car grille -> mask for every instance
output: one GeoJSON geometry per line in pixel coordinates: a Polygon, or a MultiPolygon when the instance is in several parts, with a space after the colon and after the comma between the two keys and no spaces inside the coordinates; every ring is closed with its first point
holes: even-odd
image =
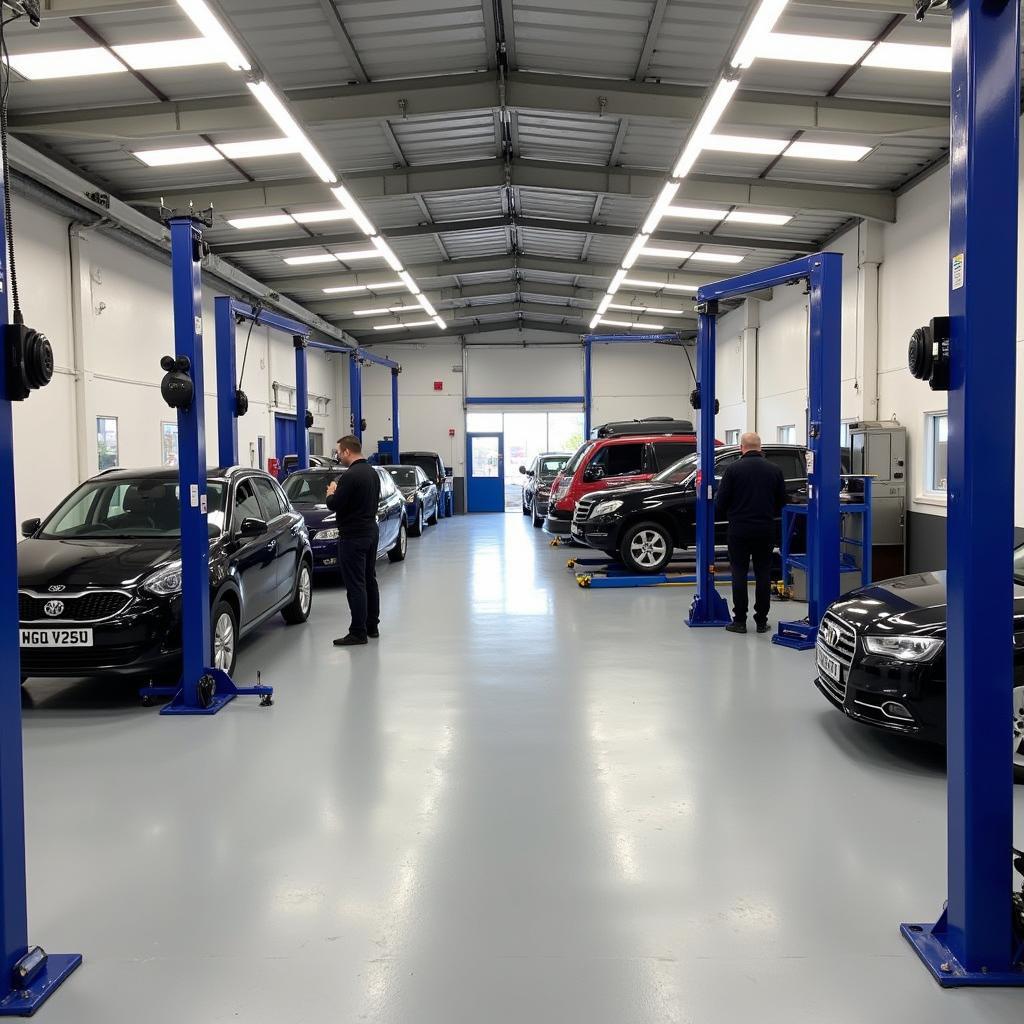
{"type": "Polygon", "coordinates": [[[139,657],[143,650],[138,644],[86,648],[47,649],[37,648],[23,648],[20,653],[21,674],[45,675],[49,670],[64,676],[71,668],[84,674],[91,670],[106,667],[116,668],[129,665],[139,657]]]}
{"type": "Polygon", "coordinates": [[[587,520],[593,507],[598,499],[591,497],[582,497],[576,504],[573,517],[573,522],[579,524],[587,520]]]}
{"type": "Polygon", "coordinates": [[[79,594],[57,594],[41,596],[21,591],[19,595],[19,618],[20,622],[96,622],[111,618],[124,610],[132,600],[129,594],[118,591],[89,591],[79,594]],[[51,609],[61,609],[51,614],[47,610],[48,605],[51,609]]]}
{"type": "MultiPolygon", "coordinates": [[[[826,611],[818,630],[817,645],[824,651],[839,661],[845,673],[852,667],[857,641],[855,630],[832,613],[826,611]]],[[[847,678],[844,674],[839,682],[835,682],[824,673],[819,671],[818,676],[821,683],[837,700],[842,701],[846,698],[847,678]]]]}

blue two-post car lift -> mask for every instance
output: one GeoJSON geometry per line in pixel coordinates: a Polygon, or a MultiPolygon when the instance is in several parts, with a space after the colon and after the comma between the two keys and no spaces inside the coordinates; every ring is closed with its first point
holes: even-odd
{"type": "Polygon", "coordinates": [[[946,655],[948,807],[947,816],[948,900],[936,924],[903,924],[901,931],[942,986],[1024,985],[1024,931],[1012,904],[1013,781],[1011,772],[1013,652],[1013,592],[1015,377],[1020,89],[1020,10],[1018,0],[952,0],[948,386],[947,610],[946,655]]]}
{"type": "Polygon", "coordinates": [[[802,650],[813,647],[822,613],[840,593],[840,379],[842,256],[837,253],[819,253],[771,268],[698,288],[698,326],[697,357],[700,400],[697,435],[699,469],[696,516],[697,587],[687,623],[692,627],[725,626],[732,620],[727,603],[715,588],[714,556],[716,327],[720,301],[802,281],[809,283],[808,465],[807,549],[808,620],[780,623],[772,642],[802,650]]]}
{"type": "MultiPolygon", "coordinates": [[[[388,443],[391,452],[378,452],[382,455],[389,455],[393,464],[399,463],[400,451],[399,401],[398,377],[401,372],[401,365],[394,361],[361,348],[350,350],[349,383],[351,414],[351,431],[362,443],[365,424],[363,413],[362,372],[364,365],[373,364],[388,367],[391,372],[392,433],[388,443]]],[[[316,347],[331,347],[317,343],[316,347]]]]}

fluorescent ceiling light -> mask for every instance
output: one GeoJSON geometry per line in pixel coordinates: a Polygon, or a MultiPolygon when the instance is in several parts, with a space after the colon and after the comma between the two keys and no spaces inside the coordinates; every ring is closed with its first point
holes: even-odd
{"type": "Polygon", "coordinates": [[[227,221],[233,227],[241,230],[294,225],[294,219],[287,214],[276,214],[234,219],[227,221]]]}
{"type": "Polygon", "coordinates": [[[789,141],[754,137],[716,134],[712,134],[705,143],[704,149],[715,151],[769,156],[781,154],[787,147],[789,141]]]}
{"type": "Polygon", "coordinates": [[[634,240],[630,246],[622,262],[622,267],[628,270],[633,266],[649,240],[650,236],[647,234],[640,234],[634,240]]]}
{"type": "Polygon", "coordinates": [[[446,322],[439,316],[434,316],[433,321],[438,328],[442,330],[446,329],[446,322]]]}
{"type": "Polygon", "coordinates": [[[718,83],[687,140],[684,150],[672,172],[673,178],[682,178],[688,174],[704,146],[706,141],[710,137],[738,87],[739,81],[722,79],[718,83]]]}
{"type": "Polygon", "coordinates": [[[712,221],[724,219],[727,215],[726,210],[696,208],[681,206],[669,206],[665,212],[666,216],[678,218],[712,221]]]}
{"type": "Polygon", "coordinates": [[[370,240],[377,252],[388,264],[394,271],[399,272],[403,270],[403,265],[386,241],[380,235],[374,235],[370,240]]]}
{"type": "Polygon", "coordinates": [[[673,316],[680,316],[684,314],[684,310],[667,308],[619,304],[611,303],[608,308],[621,311],[630,312],[635,312],[641,314],[659,314],[673,316]]]}
{"type": "Polygon", "coordinates": [[[870,41],[835,37],[777,33],[769,33],[762,41],[755,56],[763,59],[823,64],[852,66],[858,62],[871,45],[870,41]]]}
{"type": "Polygon", "coordinates": [[[589,324],[589,330],[594,330],[601,321],[600,318],[600,314],[596,314],[591,320],[589,324]]]}
{"type": "Polygon", "coordinates": [[[322,290],[324,294],[347,294],[363,292],[369,290],[369,286],[363,285],[353,285],[349,286],[342,286],[323,288],[322,290]]]}
{"type": "Polygon", "coordinates": [[[633,329],[644,329],[663,330],[665,325],[645,322],[636,321],[632,322],[607,319],[600,319],[598,322],[606,325],[623,327],[633,329]]]}
{"type": "Polygon", "coordinates": [[[616,293],[626,276],[626,270],[620,268],[613,277],[607,291],[608,296],[612,296],[616,293]]]}
{"type": "Polygon", "coordinates": [[[373,236],[377,233],[376,229],[366,216],[356,200],[344,185],[339,185],[331,189],[332,193],[345,210],[349,213],[359,228],[368,236],[373,236]]]}
{"type": "Polygon", "coordinates": [[[21,76],[30,80],[40,80],[97,75],[123,72],[127,70],[115,56],[101,47],[42,52],[9,56],[8,64],[21,76]]]}
{"type": "Polygon", "coordinates": [[[217,144],[217,148],[227,157],[233,159],[244,159],[258,157],[293,154],[299,152],[299,145],[296,141],[288,138],[269,139],[217,144]]]}
{"type": "Polygon", "coordinates": [[[750,23],[744,36],[731,61],[731,65],[736,68],[748,68],[757,56],[765,40],[772,32],[779,18],[787,5],[788,0],[762,0],[759,8],[750,23]]]}
{"type": "Polygon", "coordinates": [[[952,53],[950,47],[882,42],[863,61],[862,66],[906,70],[950,73],[952,64],[952,53]]]}
{"type": "Polygon", "coordinates": [[[743,223],[781,226],[788,223],[793,219],[793,215],[764,213],[748,211],[733,211],[727,215],[726,220],[743,223]]]}
{"type": "Polygon", "coordinates": [[[289,265],[296,266],[330,263],[336,262],[336,257],[332,254],[317,254],[313,255],[309,255],[284,258],[284,262],[289,265]]]}
{"type": "Polygon", "coordinates": [[[133,70],[142,71],[190,67],[219,63],[222,59],[216,45],[207,37],[194,38],[137,44],[118,45],[111,47],[133,70]]]}
{"type": "Polygon", "coordinates": [[[689,285],[669,284],[664,282],[626,277],[622,282],[633,287],[695,293],[697,290],[697,286],[689,285]]]}
{"type": "Polygon", "coordinates": [[[612,295],[605,294],[601,300],[597,308],[597,316],[603,315],[612,304],[612,295]]]}
{"type": "Polygon", "coordinates": [[[740,262],[744,259],[744,255],[701,252],[694,252],[690,258],[695,261],[729,264],[736,264],[740,262]]]}
{"type": "Polygon", "coordinates": [[[407,271],[401,270],[398,275],[402,283],[413,295],[417,295],[421,294],[421,290],[409,273],[407,271]]]}
{"type": "Polygon", "coordinates": [[[680,261],[688,259],[694,255],[692,250],[685,250],[666,248],[655,246],[649,246],[643,249],[643,255],[654,258],[674,259],[680,261]]]}
{"type": "Polygon", "coordinates": [[[437,317],[437,311],[426,297],[426,296],[421,293],[419,297],[418,296],[420,305],[427,314],[432,317],[437,317]]]}
{"type": "Polygon", "coordinates": [[[435,319],[429,319],[397,324],[374,325],[373,329],[378,331],[383,330],[394,330],[435,325],[435,319]]]}
{"type": "Polygon", "coordinates": [[[157,150],[135,151],[133,155],[149,166],[153,167],[172,166],[194,163],[214,162],[225,158],[214,147],[207,145],[201,145],[157,150]]]}
{"type": "Polygon", "coordinates": [[[247,83],[249,89],[286,136],[297,144],[299,152],[318,176],[326,183],[337,182],[337,177],[278,96],[266,81],[247,83]]]}
{"type": "Polygon", "coordinates": [[[871,151],[871,147],[852,145],[795,141],[784,152],[784,157],[791,157],[809,159],[855,162],[860,160],[871,151]]]}
{"type": "Polygon", "coordinates": [[[654,231],[669,207],[679,188],[679,182],[669,181],[664,186],[642,227],[642,234],[649,235],[654,231]]]}
{"type": "Polygon", "coordinates": [[[380,253],[374,248],[369,250],[359,250],[348,252],[340,252],[332,254],[341,262],[346,263],[369,259],[375,259],[380,258],[380,253]]]}
{"type": "Polygon", "coordinates": [[[395,314],[407,312],[418,312],[421,306],[415,305],[397,306],[367,309],[357,309],[352,311],[352,315],[359,316],[365,316],[395,314]]]}
{"type": "Polygon", "coordinates": [[[310,211],[291,214],[292,218],[297,222],[301,224],[314,223],[347,219],[351,219],[351,214],[347,211],[337,208],[325,209],[327,210],[310,211]]]}
{"type": "Polygon", "coordinates": [[[215,14],[204,0],[177,0],[179,6],[208,41],[214,46],[222,61],[235,70],[250,71],[252,66],[215,14]]]}

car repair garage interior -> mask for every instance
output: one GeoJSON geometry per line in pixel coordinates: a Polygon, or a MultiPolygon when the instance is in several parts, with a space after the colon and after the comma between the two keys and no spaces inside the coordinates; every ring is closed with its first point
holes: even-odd
{"type": "Polygon", "coordinates": [[[0,289],[0,665],[0,1013],[62,1024],[328,1024],[731,1024],[1019,1022],[1024,1012],[1024,506],[1019,243],[1021,10],[1013,0],[0,0],[0,289]]]}

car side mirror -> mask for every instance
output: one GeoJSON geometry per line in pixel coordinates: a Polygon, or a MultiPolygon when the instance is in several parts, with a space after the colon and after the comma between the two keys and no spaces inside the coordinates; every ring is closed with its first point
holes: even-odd
{"type": "Polygon", "coordinates": [[[34,518],[24,521],[21,525],[21,533],[23,538],[31,538],[40,528],[43,521],[39,518],[34,518]]]}
{"type": "Polygon", "coordinates": [[[593,482],[601,480],[605,477],[605,471],[603,467],[598,465],[599,466],[589,466],[584,473],[584,480],[588,482],[593,482]]]}
{"type": "Polygon", "coordinates": [[[260,536],[268,532],[268,525],[264,520],[253,517],[247,517],[242,520],[239,530],[239,535],[243,538],[252,538],[260,536]]]}
{"type": "Polygon", "coordinates": [[[528,471],[524,465],[520,465],[519,470],[518,470],[520,474],[527,474],[528,471]]]}

